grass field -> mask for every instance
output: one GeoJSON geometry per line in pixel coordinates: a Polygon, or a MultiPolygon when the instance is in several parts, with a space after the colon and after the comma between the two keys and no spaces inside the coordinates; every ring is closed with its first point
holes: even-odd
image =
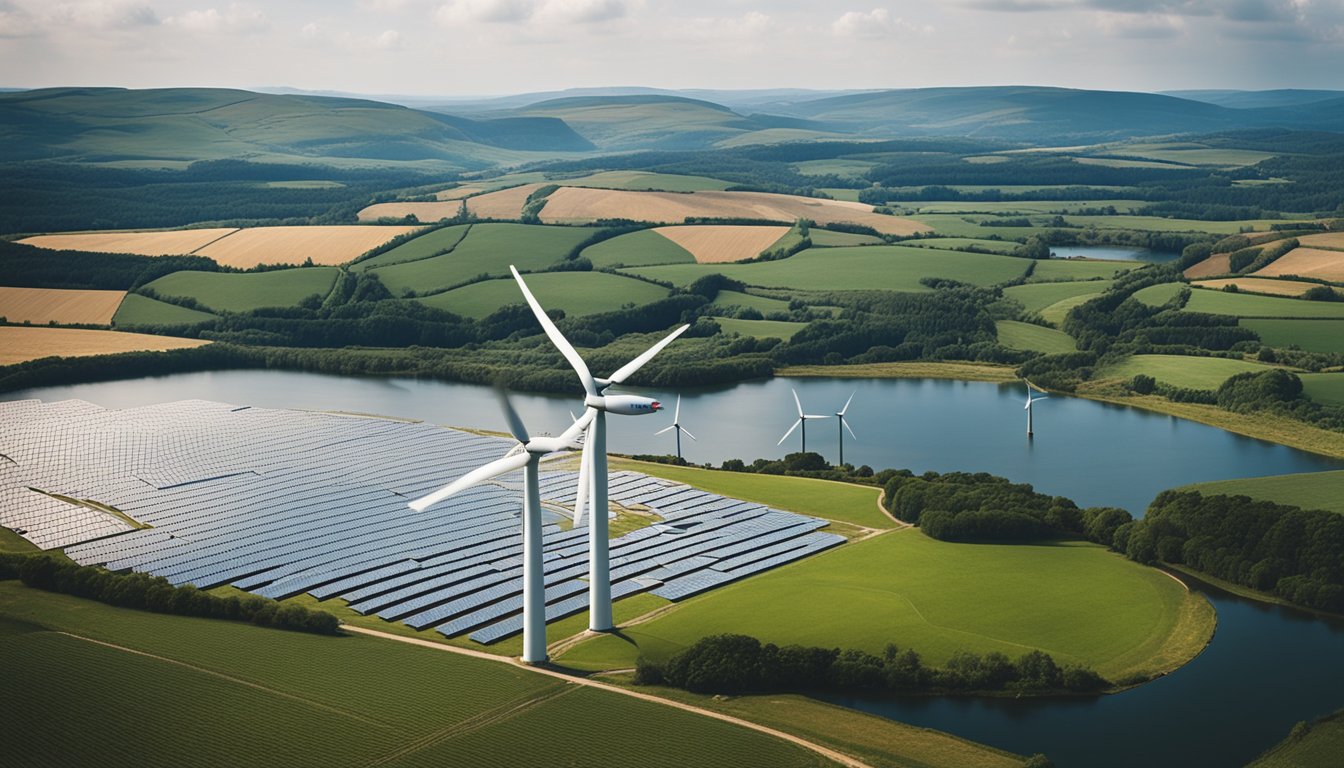
{"type": "Polygon", "coordinates": [[[697,263],[723,263],[740,261],[753,258],[775,245],[792,230],[788,226],[688,225],[686,226],[660,227],[653,230],[693,255],[697,263]]]}
{"type": "Polygon", "coordinates": [[[324,297],[330,292],[340,271],[333,267],[312,267],[249,273],[228,273],[185,271],[174,272],[152,281],[145,286],[164,296],[191,298],[213,311],[245,312],[264,307],[289,307],[314,294],[324,297]]]}
{"type": "Polygon", "coordinates": [[[760,320],[755,320],[719,317],[714,318],[724,332],[759,338],[776,338],[787,340],[800,330],[805,327],[807,323],[786,321],[760,320]]]}
{"type": "Polygon", "coordinates": [[[504,277],[509,275],[509,265],[516,265],[520,271],[539,270],[550,266],[561,260],[575,247],[598,231],[594,229],[503,223],[474,224],[465,238],[448,254],[378,268],[373,271],[394,295],[403,295],[409,291],[427,293],[461,285],[480,276],[504,277]]]}
{"type": "Polygon", "coordinates": [[[896,246],[864,246],[845,248],[808,249],[787,259],[740,265],[676,265],[639,268],[628,271],[685,286],[702,276],[716,272],[754,286],[820,290],[858,290],[929,291],[918,281],[925,277],[943,277],[979,285],[990,285],[1010,280],[1021,275],[1028,265],[1026,260],[999,256],[896,246]]]}
{"type": "Polygon", "coordinates": [[[1021,244],[1010,241],[969,238],[946,237],[906,241],[908,245],[952,250],[961,249],[980,249],[996,253],[1009,254],[1016,250],[1021,244]]]}
{"type": "Polygon", "coordinates": [[[343,264],[396,237],[420,229],[413,226],[284,226],[241,229],[198,248],[194,253],[208,257],[223,265],[246,269],[262,264],[303,264],[307,259],[318,265],[336,265],[343,264]]]}
{"type": "Polygon", "coordinates": [[[1244,495],[1258,500],[1262,500],[1309,509],[1322,509],[1344,514],[1344,470],[1216,481],[1185,486],[1185,490],[1195,490],[1206,495],[1244,495]]]}
{"type": "Polygon", "coordinates": [[[455,225],[434,230],[371,258],[363,260],[351,265],[352,270],[358,271],[428,258],[452,250],[468,233],[471,225],[455,225]]]}
{"type": "Polygon", "coordinates": [[[69,324],[109,325],[127,292],[116,290],[75,290],[31,288],[0,287],[0,316],[12,323],[28,323],[44,325],[50,323],[69,324]]]}
{"type": "Polygon", "coordinates": [[[829,158],[796,162],[794,166],[800,174],[818,176],[834,175],[855,178],[863,178],[865,174],[878,164],[878,161],[853,158],[829,158]]]}
{"type": "Polygon", "coordinates": [[[1176,296],[1185,288],[1185,284],[1177,282],[1163,283],[1144,288],[1134,293],[1131,297],[1142,303],[1154,307],[1163,305],[1176,296]]]}
{"type": "Polygon", "coordinates": [[[1068,297],[1046,307],[1040,311],[1042,318],[1059,327],[1071,309],[1095,298],[1098,294],[1089,293],[1068,297]]]}
{"type": "Polygon", "coordinates": [[[1344,710],[1309,724],[1300,730],[1296,728],[1287,738],[1254,761],[1246,768],[1336,768],[1340,763],[1340,756],[1344,754],[1344,710]]]}
{"type": "Polygon", "coordinates": [[[154,325],[176,325],[193,324],[212,319],[216,315],[153,299],[137,294],[127,294],[114,315],[111,323],[116,327],[128,327],[154,325]]]}
{"type": "Polygon", "coordinates": [[[1245,317],[1292,318],[1344,318],[1344,302],[1324,302],[1252,295],[1202,289],[1195,289],[1184,309],[1189,311],[1245,317]]]}
{"type": "Polygon", "coordinates": [[[879,654],[888,642],[918,651],[929,664],[943,664],[955,651],[999,651],[1014,657],[1035,647],[1046,651],[1062,663],[1085,663],[1109,678],[1155,674],[1179,666],[1199,652],[1212,634],[1214,614],[1209,603],[1166,575],[1089,544],[1009,545],[943,543],[910,528],[856,542],[685,601],[652,621],[624,628],[623,637],[602,637],[576,646],[560,660],[580,667],[627,667],[640,654],[662,660],[706,634],[737,631],[774,643],[856,648],[879,654]]]}
{"type": "Polygon", "coordinates": [[[925,378],[996,382],[1020,382],[1013,366],[980,363],[925,361],[822,366],[793,366],[780,369],[776,372],[778,376],[803,377],[902,378],[925,378]]]}
{"type": "Polygon", "coordinates": [[[1012,349],[1035,351],[1050,354],[1075,351],[1076,347],[1075,339],[1060,331],[1029,323],[1007,320],[995,321],[999,342],[1012,349]]]}
{"type": "Polygon", "coordinates": [[[736,306],[753,308],[765,314],[773,312],[787,312],[789,308],[789,303],[783,300],[728,290],[720,290],[710,306],[723,307],[729,307],[736,306]]]}
{"type": "Polygon", "coordinates": [[[205,229],[179,230],[153,232],[125,231],[55,235],[42,235],[23,239],[18,242],[38,247],[61,250],[76,250],[111,253],[127,253],[152,256],[189,254],[209,243],[236,231],[235,227],[205,229]]]}
{"type": "Polygon", "coordinates": [[[920,214],[948,214],[1021,215],[1052,215],[1062,211],[1070,214],[1081,210],[1114,206],[1118,211],[1127,212],[1146,204],[1137,200],[1112,199],[1091,201],[1062,200],[1044,201],[959,201],[913,202],[905,204],[915,207],[920,214]]]}
{"type": "MultiPolygon", "coordinates": [[[[1194,285],[1219,291],[1228,285],[1236,285],[1239,291],[1296,298],[1319,284],[1315,283],[1282,279],[1268,279],[1252,277],[1238,277],[1195,281],[1194,285]]],[[[1340,289],[1336,288],[1336,293],[1341,293],[1340,289]]]]}
{"type": "Polygon", "coordinates": [[[1251,329],[1258,334],[1263,342],[1271,346],[1280,347],[1296,346],[1308,351],[1344,353],[1344,320],[1280,319],[1257,319],[1251,318],[1239,320],[1240,325],[1251,329]]]}
{"type": "Polygon", "coordinates": [[[1078,296],[1092,296],[1102,293],[1110,287],[1113,281],[1107,280],[1092,280],[1090,281],[1033,283],[1007,287],[1004,291],[1005,296],[1021,302],[1028,311],[1039,311],[1062,300],[1078,296]]]}
{"type": "Polygon", "coordinates": [[[923,223],[941,236],[959,238],[982,239],[992,235],[997,235],[1006,240],[1013,240],[1043,233],[1047,227],[1034,225],[1023,227],[994,226],[990,227],[981,226],[980,222],[988,218],[982,215],[950,214],[919,214],[909,217],[914,220],[923,223]]]}
{"type": "Polygon", "coordinates": [[[0,365],[8,365],[48,357],[77,357],[137,351],[159,351],[200,346],[210,342],[203,340],[105,330],[17,326],[0,326],[0,365]]]}
{"type": "Polygon", "coordinates": [[[1210,221],[1168,218],[1153,216],[1123,215],[1108,216],[1072,215],[1067,218],[1070,224],[1086,227],[1095,227],[1101,229],[1124,229],[1160,232],[1176,232],[1185,231],[1224,235],[1237,234],[1244,230],[1257,231],[1268,231],[1272,225],[1285,223],[1278,219],[1262,219],[1227,221],[1210,221]]]}
{"type": "Polygon", "coordinates": [[[832,231],[814,227],[809,229],[809,235],[814,247],[831,247],[869,245],[882,245],[884,241],[874,236],[868,235],[832,231]]]}
{"type": "Polygon", "coordinates": [[[1060,280],[1076,281],[1097,278],[1111,278],[1122,272],[1127,272],[1143,265],[1135,262],[1104,261],[1081,259],[1048,259],[1036,261],[1036,266],[1028,282],[1040,282],[1060,280]]]}
{"type": "Polygon", "coordinates": [[[1308,277],[1331,281],[1344,281],[1344,251],[1329,250],[1316,248],[1299,247],[1272,262],[1253,274],[1268,277],[1291,276],[1308,277]]]}
{"type": "Polygon", "coordinates": [[[1344,406],[1344,373],[1306,373],[1300,374],[1303,384],[1303,391],[1306,396],[1318,402],[1331,405],[1344,406]]]}
{"type": "Polygon", "coordinates": [[[585,249],[581,255],[590,260],[596,268],[643,266],[695,262],[695,257],[684,248],[653,230],[642,230],[599,242],[585,249]]]}
{"type": "MultiPolygon", "coordinates": [[[[555,272],[527,275],[525,279],[538,300],[549,310],[560,309],[571,315],[583,315],[619,309],[628,304],[642,305],[666,297],[666,289],[640,280],[604,272],[555,272]]],[[[421,303],[469,317],[482,318],[507,305],[525,303],[518,284],[512,278],[486,280],[420,299],[421,303]]]]}
{"type": "Polygon", "coordinates": [[[1272,366],[1241,360],[1173,355],[1134,355],[1099,371],[1098,378],[1116,378],[1129,379],[1138,374],[1146,374],[1161,382],[1175,386],[1196,389],[1215,390],[1230,376],[1244,372],[1269,370],[1272,366]]]}
{"type": "Polygon", "coordinates": [[[504,750],[521,764],[626,765],[638,754],[640,764],[679,766],[694,764],[816,766],[828,763],[799,747],[736,726],[606,692],[585,689],[506,665],[358,635],[334,638],[259,628],[244,623],[149,614],[31,590],[12,581],[0,583],[0,642],[7,670],[0,684],[9,700],[22,694],[25,706],[11,708],[6,722],[6,756],[22,765],[234,766],[271,764],[349,766],[379,763],[393,766],[495,764],[504,750]]]}

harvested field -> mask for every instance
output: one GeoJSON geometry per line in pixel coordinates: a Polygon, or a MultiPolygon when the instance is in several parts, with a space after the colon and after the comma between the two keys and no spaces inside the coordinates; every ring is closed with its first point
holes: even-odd
{"type": "Polygon", "coordinates": [[[128,231],[43,235],[26,238],[18,242],[37,247],[59,250],[74,250],[111,253],[126,253],[151,256],[189,254],[208,244],[237,231],[236,227],[150,232],[128,231]]]}
{"type": "Polygon", "coordinates": [[[690,225],[692,226],[662,227],[653,230],[692,254],[698,263],[720,263],[741,261],[755,257],[770,247],[791,230],[788,226],[736,226],[690,225]]]}
{"type": "Polygon", "coordinates": [[[190,339],[115,331],[15,326],[0,327],[0,365],[9,365],[51,356],[76,357],[138,351],[157,351],[200,346],[210,342],[204,340],[190,339]]]}
{"type": "Polygon", "coordinates": [[[1301,276],[1333,281],[1344,281],[1344,252],[1304,247],[1298,247],[1253,274],[1260,276],[1301,276]]]}
{"type": "Polygon", "coordinates": [[[1243,277],[1196,281],[1195,285],[1208,288],[1221,289],[1227,285],[1234,284],[1242,291],[1265,294],[1294,297],[1299,297],[1308,290],[1320,284],[1307,282],[1286,280],[1274,280],[1251,277],[1243,277]]]}
{"type": "MultiPolygon", "coordinates": [[[[394,202],[374,204],[361,210],[358,215],[359,221],[373,221],[387,217],[400,219],[413,214],[421,222],[430,223],[457,216],[462,200],[443,199],[439,202],[394,202]]],[[[512,187],[467,198],[468,209],[476,216],[487,219],[519,220],[527,196],[544,185],[537,183],[512,187]]],[[[448,192],[459,192],[463,190],[457,189],[448,192]]]]}
{"type": "Polygon", "coordinates": [[[459,200],[466,197],[483,192],[484,190],[478,187],[458,187],[453,189],[443,190],[435,193],[435,198],[440,201],[455,200],[459,200]]]}
{"type": "Polygon", "coordinates": [[[285,226],[242,229],[196,250],[196,254],[208,257],[223,265],[246,269],[262,264],[301,264],[309,258],[317,265],[336,265],[343,264],[398,236],[417,230],[418,226],[285,226]]]}
{"type": "Polygon", "coordinates": [[[443,219],[456,217],[460,210],[462,200],[448,200],[439,202],[392,202],[375,204],[362,209],[357,216],[359,221],[370,222],[385,218],[402,219],[408,215],[414,215],[418,221],[425,223],[434,223],[443,219]]]}
{"type": "Polygon", "coordinates": [[[1320,248],[1337,248],[1344,249],[1344,232],[1330,232],[1325,233],[1302,236],[1298,238],[1299,243],[1304,246],[1320,248]]]}
{"type": "Polygon", "coordinates": [[[0,287],[0,316],[12,323],[27,322],[44,325],[48,323],[109,325],[127,292],[114,290],[76,290],[0,287]]]}
{"type": "Polygon", "coordinates": [[[688,193],[648,192],[563,187],[550,195],[541,215],[542,221],[565,223],[620,218],[654,222],[681,223],[688,217],[701,217],[731,219],[756,219],[792,223],[800,218],[807,218],[822,226],[842,222],[864,225],[886,234],[905,235],[932,230],[928,226],[912,220],[873,213],[871,206],[852,202],[817,199],[770,193],[705,191],[688,193]]]}
{"type": "Polygon", "coordinates": [[[515,220],[521,216],[523,207],[530,195],[545,185],[537,183],[508,188],[467,199],[470,212],[481,218],[515,220]]]}
{"type": "Polygon", "coordinates": [[[1216,254],[1184,270],[1184,275],[1189,278],[1200,278],[1227,274],[1231,272],[1230,263],[1230,254],[1216,254]]]}

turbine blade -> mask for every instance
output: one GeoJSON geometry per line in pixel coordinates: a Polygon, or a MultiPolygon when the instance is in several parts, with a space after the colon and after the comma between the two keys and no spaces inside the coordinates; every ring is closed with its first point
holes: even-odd
{"type": "Polygon", "coordinates": [[[679,417],[681,401],[681,396],[682,395],[678,394],[676,406],[674,413],[674,424],[679,424],[679,417]]]}
{"type": "Polygon", "coordinates": [[[592,375],[583,359],[554,324],[531,292],[515,267],[510,264],[510,269],[525,298],[549,339],[567,360],[578,375],[587,394],[595,396],[599,394],[592,375]]]}
{"type": "Polygon", "coordinates": [[[530,454],[523,452],[506,456],[469,472],[445,487],[408,504],[410,508],[421,513],[431,506],[465,489],[487,480],[520,469],[533,459],[530,454]]]}
{"type": "Polygon", "coordinates": [[[803,422],[803,418],[799,418],[790,428],[783,436],[778,442],[777,445],[782,444],[784,440],[788,438],[792,433],[803,422]]]}
{"type": "Polygon", "coordinates": [[[499,388],[496,392],[506,419],[511,434],[520,443],[526,445],[530,440],[527,430],[516,410],[512,404],[506,390],[499,388]]]}
{"type": "Polygon", "coordinates": [[[856,393],[856,391],[851,394],[844,406],[838,415],[843,417],[845,414],[856,393]]]}
{"type": "Polygon", "coordinates": [[[791,389],[795,402],[797,406],[797,410],[800,418],[804,418],[804,415],[800,400],[796,392],[796,389],[791,389]]]}
{"type": "Polygon", "coordinates": [[[1037,397],[1034,399],[1037,401],[1048,399],[1049,399],[1049,395],[1041,395],[1037,397]]]}
{"type": "Polygon", "coordinates": [[[694,440],[698,441],[697,438],[686,429],[678,425],[678,429],[684,434],[694,440]]]}
{"type": "Polygon", "coordinates": [[[581,434],[585,433],[587,429],[596,415],[596,411],[590,408],[585,410],[583,415],[575,420],[557,439],[564,447],[573,448],[579,447],[579,438],[581,434]]]}
{"type": "Polygon", "coordinates": [[[846,419],[841,414],[840,419],[841,423],[843,424],[845,428],[851,435],[857,441],[857,437],[848,423],[846,419]]]}
{"type": "Polygon", "coordinates": [[[592,471],[591,462],[591,434],[585,440],[581,454],[578,484],[574,508],[573,524],[575,528],[581,524],[585,508],[588,502],[589,480],[592,471]]]}
{"type": "Polygon", "coordinates": [[[663,434],[678,427],[675,423],[669,426],[654,433],[655,436],[663,434]]]}
{"type": "Polygon", "coordinates": [[[623,366],[606,379],[613,384],[619,384],[635,372],[655,356],[659,352],[688,329],[690,325],[683,325],[673,331],[646,351],[623,366]]]}

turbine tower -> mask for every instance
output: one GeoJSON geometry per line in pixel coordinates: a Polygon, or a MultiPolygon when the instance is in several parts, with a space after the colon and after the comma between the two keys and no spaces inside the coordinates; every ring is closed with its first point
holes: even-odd
{"type": "Polygon", "coordinates": [[[1027,388],[1027,399],[1024,407],[1027,415],[1027,435],[1029,439],[1034,438],[1032,413],[1033,403],[1040,400],[1048,399],[1048,395],[1044,393],[1045,391],[1035,387],[1030,381],[1024,378],[1023,380],[1027,388]],[[1033,390],[1043,393],[1040,396],[1033,398],[1033,390]]]}
{"type": "Polygon", "coordinates": [[[574,369],[584,387],[586,411],[582,419],[589,418],[581,460],[579,485],[575,506],[575,526],[581,521],[585,505],[591,502],[592,512],[589,530],[589,629],[593,631],[609,631],[613,629],[610,581],[608,529],[608,479],[606,445],[606,415],[647,415],[662,409],[661,404],[650,398],[628,395],[606,395],[607,388],[628,378],[690,327],[682,325],[605,379],[595,378],[582,358],[554,324],[531,292],[515,267],[511,264],[510,269],[526,300],[548,337],[574,369]]]}
{"type": "Polygon", "coordinates": [[[806,432],[805,421],[812,419],[817,419],[828,418],[823,415],[804,414],[796,389],[792,390],[797,408],[798,418],[778,442],[777,445],[781,445],[796,428],[802,427],[801,438],[802,452],[806,453],[806,432]]]}
{"type": "Polygon", "coordinates": [[[541,458],[550,453],[578,447],[578,438],[592,419],[591,413],[586,413],[558,437],[530,437],[520,418],[502,391],[501,398],[511,433],[518,442],[505,456],[468,473],[441,489],[412,502],[407,506],[419,512],[469,487],[521,468],[524,472],[524,483],[522,517],[523,559],[523,643],[522,662],[534,664],[545,662],[547,657],[542,529],[538,468],[541,458]]]}
{"type": "Polygon", "coordinates": [[[845,415],[852,400],[856,393],[855,391],[849,398],[840,411],[835,414],[837,418],[838,422],[839,456],[839,465],[844,465],[843,450],[843,434],[844,430],[848,430],[852,437],[857,440],[856,436],[846,420],[845,415]]]}
{"type": "Polygon", "coordinates": [[[656,432],[655,435],[660,435],[672,430],[676,430],[676,454],[678,459],[682,460],[681,439],[682,432],[693,440],[697,440],[690,432],[680,425],[679,416],[681,400],[681,396],[678,394],[677,404],[674,413],[674,420],[672,425],[656,432]]]}

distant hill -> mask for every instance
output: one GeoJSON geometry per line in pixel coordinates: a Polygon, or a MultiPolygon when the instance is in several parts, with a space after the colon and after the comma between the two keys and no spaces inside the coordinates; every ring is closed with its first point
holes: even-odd
{"type": "Polygon", "coordinates": [[[1164,95],[1204,102],[1234,109],[1249,109],[1297,106],[1334,99],[1344,98],[1344,91],[1327,90],[1279,89],[1258,91],[1224,90],[1185,90],[1164,92],[1164,95]]]}

